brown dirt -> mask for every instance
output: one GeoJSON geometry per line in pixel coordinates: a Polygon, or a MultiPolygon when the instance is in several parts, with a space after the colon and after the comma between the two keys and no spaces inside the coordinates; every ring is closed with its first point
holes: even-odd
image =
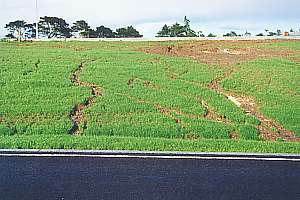
{"type": "MultiPolygon", "coordinates": [[[[281,41],[272,40],[268,41],[197,41],[170,46],[156,46],[147,48],[139,49],[138,50],[143,52],[173,56],[188,57],[203,63],[210,65],[229,66],[229,70],[221,77],[215,78],[208,87],[225,96],[248,114],[254,116],[260,120],[261,124],[257,127],[262,137],[266,140],[276,140],[281,139],[287,141],[300,141],[300,138],[297,138],[294,133],[286,129],[281,125],[273,120],[269,119],[260,112],[253,99],[250,97],[225,92],[220,86],[220,82],[228,77],[237,69],[233,66],[239,63],[260,58],[282,57],[287,58],[295,62],[299,63],[300,59],[296,58],[295,55],[300,52],[289,50],[286,48],[263,48],[258,46],[281,41]]],[[[206,118],[216,121],[226,122],[226,120],[221,118],[210,109],[207,107],[207,103],[201,102],[202,104],[207,110],[206,118]]],[[[171,71],[169,66],[165,63],[162,63],[165,67],[166,72],[171,79],[177,79],[180,75],[171,71]]],[[[233,133],[229,135],[233,139],[239,138],[237,133],[233,133]]],[[[181,80],[193,84],[199,84],[192,82],[186,80],[181,80]]]]}
{"type": "Polygon", "coordinates": [[[231,66],[244,61],[257,59],[258,58],[267,58],[276,56],[287,57],[291,57],[294,55],[294,51],[288,50],[285,48],[264,48],[259,46],[270,43],[279,42],[274,40],[270,41],[195,41],[188,43],[184,43],[176,45],[168,46],[163,46],[159,45],[146,48],[141,48],[137,50],[148,53],[160,54],[172,56],[189,57],[194,59],[202,63],[211,65],[226,66],[231,66]]]}
{"type": "Polygon", "coordinates": [[[229,138],[234,140],[239,139],[239,134],[235,132],[233,132],[229,134],[229,138]]]}
{"type": "Polygon", "coordinates": [[[72,121],[73,125],[71,129],[69,130],[69,134],[74,135],[79,135],[83,133],[83,131],[80,125],[83,121],[84,123],[84,128],[86,128],[87,124],[84,120],[84,115],[83,110],[93,105],[95,101],[95,98],[103,95],[103,93],[102,89],[98,85],[86,82],[82,82],[80,79],[80,74],[82,71],[84,67],[83,63],[81,63],[73,73],[71,78],[71,82],[77,86],[86,87],[90,87],[91,89],[91,96],[82,103],[75,105],[71,111],[69,116],[72,121]]]}
{"type": "Polygon", "coordinates": [[[132,78],[128,80],[127,85],[132,88],[134,87],[134,84],[139,82],[142,83],[143,86],[146,87],[154,89],[159,89],[161,88],[157,85],[148,80],[144,80],[136,77],[137,78],[132,78]]]}

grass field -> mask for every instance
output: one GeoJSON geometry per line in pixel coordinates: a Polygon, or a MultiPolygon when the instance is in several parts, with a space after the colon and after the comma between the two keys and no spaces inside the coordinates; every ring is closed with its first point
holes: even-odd
{"type": "Polygon", "coordinates": [[[12,43],[0,42],[0,60],[1,64],[0,75],[0,148],[60,148],[83,149],[110,149],[200,151],[222,151],[300,153],[300,87],[300,41],[233,42],[229,41],[223,42],[212,41],[190,42],[182,42],[62,42],[12,43]]]}

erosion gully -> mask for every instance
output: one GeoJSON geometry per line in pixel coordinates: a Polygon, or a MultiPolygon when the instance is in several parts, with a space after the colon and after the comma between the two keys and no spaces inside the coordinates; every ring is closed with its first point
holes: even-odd
{"type": "MultiPolygon", "coordinates": [[[[71,82],[76,86],[83,87],[89,87],[91,91],[91,96],[90,96],[83,102],[75,105],[72,109],[69,115],[69,117],[71,120],[73,124],[72,128],[69,130],[69,134],[72,135],[81,135],[87,127],[87,123],[85,119],[84,112],[84,110],[90,107],[95,103],[95,99],[98,97],[103,95],[103,89],[99,86],[95,84],[87,82],[84,82],[80,80],[80,75],[83,69],[84,69],[84,65],[88,62],[84,62],[79,65],[78,66],[72,74],[71,78],[71,82]]],[[[90,60],[93,62],[96,60],[90,60]]]]}
{"type": "Polygon", "coordinates": [[[231,92],[226,91],[220,87],[220,82],[224,79],[228,78],[234,71],[235,70],[231,70],[227,72],[226,72],[223,77],[213,80],[209,86],[209,88],[210,88],[223,95],[229,100],[233,102],[236,106],[242,109],[246,114],[251,115],[257,118],[260,122],[260,123],[257,127],[262,137],[267,140],[276,140],[281,139],[287,141],[295,141],[299,142],[300,138],[296,137],[294,133],[284,128],[283,126],[262,114],[259,110],[253,98],[243,95],[238,95],[231,92]],[[274,129],[278,131],[277,132],[273,131],[274,129]]]}

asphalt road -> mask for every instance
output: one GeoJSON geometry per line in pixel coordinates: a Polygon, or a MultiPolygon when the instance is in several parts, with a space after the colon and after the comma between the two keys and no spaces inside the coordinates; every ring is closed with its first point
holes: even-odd
{"type": "Polygon", "coordinates": [[[136,156],[128,157],[116,156],[92,157],[44,156],[38,157],[29,155],[25,156],[13,155],[8,156],[0,155],[0,200],[14,199],[27,200],[42,200],[51,199],[55,200],[96,199],[168,199],[172,200],[199,199],[234,199],[285,200],[300,200],[300,162],[288,160],[251,160],[223,158],[219,159],[215,158],[211,159],[193,157],[189,158],[153,157],[140,157],[136,156]]]}

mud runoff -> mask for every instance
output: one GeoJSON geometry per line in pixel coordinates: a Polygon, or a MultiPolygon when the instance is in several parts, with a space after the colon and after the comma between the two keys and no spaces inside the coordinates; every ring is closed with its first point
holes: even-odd
{"type": "Polygon", "coordinates": [[[84,129],[88,128],[87,127],[87,123],[84,118],[84,112],[83,112],[86,108],[90,107],[94,104],[96,97],[102,96],[103,94],[102,88],[95,84],[90,83],[86,82],[82,82],[80,79],[80,74],[82,71],[84,67],[83,63],[81,63],[73,73],[71,79],[71,81],[74,85],[84,87],[89,87],[91,91],[91,96],[89,97],[83,102],[74,106],[69,115],[69,117],[71,120],[73,124],[72,128],[69,130],[69,134],[74,135],[78,135],[83,134],[84,129]]]}

